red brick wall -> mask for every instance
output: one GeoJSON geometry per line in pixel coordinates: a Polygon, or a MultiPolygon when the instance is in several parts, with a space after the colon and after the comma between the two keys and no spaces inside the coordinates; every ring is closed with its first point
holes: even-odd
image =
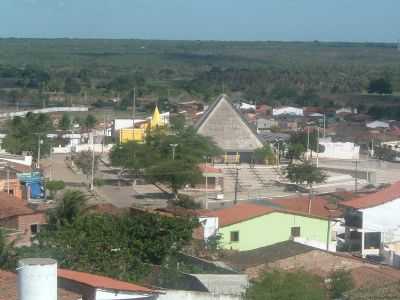
{"type": "MultiPolygon", "coordinates": [[[[9,183],[10,193],[11,194],[15,197],[19,199],[23,199],[23,190],[21,185],[18,179],[10,179],[9,183]]],[[[4,191],[7,192],[8,187],[7,180],[0,180],[0,191],[4,191]]]]}
{"type": "Polygon", "coordinates": [[[30,226],[34,224],[46,224],[46,218],[44,213],[40,212],[41,213],[37,213],[30,215],[28,215],[18,216],[18,221],[17,227],[16,229],[21,232],[21,234],[16,242],[17,246],[28,245],[32,244],[31,243],[31,239],[32,235],[30,226]]]}

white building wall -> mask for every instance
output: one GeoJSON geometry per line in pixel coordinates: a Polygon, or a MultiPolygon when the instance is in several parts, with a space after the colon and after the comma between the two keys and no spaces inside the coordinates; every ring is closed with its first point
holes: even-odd
{"type": "Polygon", "coordinates": [[[288,115],[299,116],[303,116],[304,114],[304,112],[302,108],[290,107],[283,107],[279,108],[274,108],[272,114],[274,115],[272,116],[288,115]]]}
{"type": "Polygon", "coordinates": [[[86,112],[88,111],[88,107],[53,107],[51,108],[47,108],[31,110],[22,111],[14,112],[2,113],[0,114],[0,118],[12,118],[17,116],[21,117],[26,115],[26,114],[30,112],[33,113],[42,113],[63,112],[86,112]]]}
{"type": "Polygon", "coordinates": [[[387,243],[396,241],[400,240],[400,198],[396,199],[378,206],[373,207],[360,210],[363,214],[363,228],[364,232],[383,232],[382,241],[387,243]]]}
{"type": "MultiPolygon", "coordinates": [[[[114,120],[113,129],[115,131],[119,131],[117,130],[128,128],[132,128],[133,124],[133,120],[131,119],[116,119],[114,120]]],[[[134,122],[135,124],[144,122],[147,120],[141,119],[135,119],[134,122]]]]}
{"type": "Polygon", "coordinates": [[[96,291],[96,299],[94,300],[121,300],[142,299],[154,299],[152,294],[140,294],[131,292],[115,291],[98,289],[96,291]]]}
{"type": "Polygon", "coordinates": [[[356,145],[353,143],[348,142],[344,143],[338,142],[328,142],[320,141],[320,145],[322,145],[325,151],[318,154],[320,158],[343,159],[359,159],[359,157],[360,147],[356,145]]]}

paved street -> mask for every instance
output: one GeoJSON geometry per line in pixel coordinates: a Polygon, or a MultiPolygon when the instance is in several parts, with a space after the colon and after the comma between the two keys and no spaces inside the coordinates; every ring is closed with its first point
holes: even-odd
{"type": "MultiPolygon", "coordinates": [[[[100,187],[95,188],[96,197],[90,197],[90,203],[101,203],[108,202],[120,208],[131,207],[132,205],[144,207],[150,207],[154,206],[159,207],[166,206],[167,196],[156,187],[150,184],[133,186],[131,182],[118,179],[118,170],[111,168],[100,162],[98,171],[94,177],[101,178],[105,181],[105,185],[100,187]]],[[[65,160],[67,155],[53,155],[51,159],[45,159],[41,162],[45,169],[45,173],[46,177],[56,180],[63,180],[66,184],[68,188],[78,189],[88,193],[88,181],[85,175],[76,173],[69,168],[65,160]]]]}

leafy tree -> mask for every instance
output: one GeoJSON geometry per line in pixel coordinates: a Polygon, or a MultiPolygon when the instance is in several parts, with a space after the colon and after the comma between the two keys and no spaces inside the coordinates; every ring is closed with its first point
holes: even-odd
{"type": "Polygon", "coordinates": [[[69,77],[65,80],[64,88],[64,92],[68,94],[79,94],[81,90],[81,86],[80,82],[77,78],[69,77]]]}
{"type": "Polygon", "coordinates": [[[274,154],[269,144],[268,145],[264,145],[262,148],[256,149],[255,153],[254,154],[254,158],[257,163],[265,163],[267,160],[268,164],[274,164],[276,159],[274,154]]]}
{"type": "Polygon", "coordinates": [[[308,273],[302,271],[292,272],[278,271],[274,271],[265,273],[262,279],[252,284],[247,290],[244,297],[247,300],[325,300],[326,298],[325,291],[323,287],[323,284],[320,279],[308,273]]]}
{"type": "Polygon", "coordinates": [[[179,115],[173,116],[171,118],[170,122],[170,126],[173,131],[178,132],[184,130],[186,122],[184,115],[180,114],[179,115]]]}
{"type": "Polygon", "coordinates": [[[315,166],[310,162],[306,161],[305,163],[299,164],[290,163],[286,169],[286,178],[292,182],[299,184],[305,184],[309,189],[309,213],[311,210],[312,201],[313,185],[316,184],[325,182],[327,178],[327,174],[320,169],[315,166]]]}
{"type": "MultiPolygon", "coordinates": [[[[290,136],[290,138],[288,142],[289,145],[302,145],[304,150],[308,149],[307,148],[308,142],[309,144],[310,150],[316,152],[317,150],[318,139],[318,135],[316,130],[310,130],[309,134],[309,136],[307,131],[303,131],[294,133],[290,136]]],[[[298,146],[294,146],[299,150],[298,146]]]]}
{"type": "MultiPolygon", "coordinates": [[[[171,218],[149,213],[120,215],[116,216],[105,214],[92,214],[80,214],[71,221],[65,222],[59,226],[42,231],[37,236],[37,246],[33,246],[30,253],[31,257],[45,253],[50,257],[57,258],[61,266],[77,270],[105,275],[123,280],[136,281],[144,277],[148,271],[148,264],[162,264],[168,257],[176,255],[186,245],[191,241],[192,231],[198,224],[196,220],[181,218],[171,218]]],[[[26,251],[23,255],[28,256],[30,251],[26,251]]]]}
{"type": "Polygon", "coordinates": [[[111,165],[134,171],[136,175],[139,171],[143,171],[147,179],[153,182],[161,182],[168,185],[176,196],[179,188],[189,184],[195,184],[202,178],[197,164],[204,162],[207,157],[211,157],[220,153],[220,149],[209,139],[199,135],[191,128],[185,128],[178,131],[173,135],[168,135],[165,130],[155,130],[149,133],[144,144],[140,144],[132,142],[116,146],[112,150],[110,154],[111,165]],[[174,160],[173,158],[171,144],[176,144],[174,160]]]}
{"type": "Polygon", "coordinates": [[[275,86],[270,93],[272,97],[273,97],[276,99],[285,99],[296,98],[297,96],[297,92],[295,88],[291,86],[290,87],[287,83],[283,83],[275,86]]]}
{"type": "Polygon", "coordinates": [[[291,161],[296,160],[300,160],[306,151],[306,148],[301,144],[290,144],[288,148],[288,152],[287,155],[290,160],[291,161]]]}
{"type": "Polygon", "coordinates": [[[44,114],[37,114],[29,113],[24,117],[15,117],[6,124],[7,135],[3,142],[3,148],[8,152],[14,154],[21,154],[24,152],[31,152],[34,157],[36,158],[38,152],[39,142],[40,144],[41,156],[44,156],[50,153],[50,147],[51,149],[50,141],[47,137],[47,135],[53,128],[52,122],[48,115],[44,114]]]}
{"type": "Polygon", "coordinates": [[[93,152],[91,151],[81,151],[73,157],[73,161],[78,168],[86,175],[88,179],[92,173],[92,167],[95,174],[98,168],[99,159],[99,155],[95,154],[94,157],[94,163],[93,160],[93,152]]]}
{"type": "Polygon", "coordinates": [[[394,150],[386,147],[381,147],[375,147],[374,150],[374,157],[380,159],[380,160],[391,161],[395,161],[396,157],[398,157],[398,153],[394,150]]]}
{"type": "Polygon", "coordinates": [[[154,157],[157,153],[152,152],[146,144],[140,144],[134,141],[130,141],[122,144],[115,145],[111,151],[109,156],[111,163],[113,166],[122,168],[123,171],[127,170],[131,170],[136,172],[144,168],[149,165],[154,163],[155,159],[159,158],[154,157]]]}
{"type": "Polygon", "coordinates": [[[327,175],[320,169],[315,166],[308,161],[300,164],[295,164],[293,163],[289,164],[286,170],[286,176],[291,182],[295,182],[297,184],[305,184],[311,188],[313,184],[317,183],[321,183],[326,181],[327,175]]]}
{"type": "Polygon", "coordinates": [[[62,116],[62,117],[59,124],[59,128],[62,130],[69,130],[71,128],[72,122],[72,121],[69,114],[68,113],[64,113],[62,116]]]}
{"type": "Polygon", "coordinates": [[[339,299],[343,296],[345,292],[352,290],[354,287],[354,282],[350,272],[346,270],[342,269],[340,269],[331,273],[330,276],[331,281],[330,284],[330,290],[332,299],[339,299]]]}
{"type": "Polygon", "coordinates": [[[94,128],[97,122],[97,119],[92,114],[88,114],[86,118],[85,119],[84,124],[87,129],[90,130],[94,128]]]}
{"type": "Polygon", "coordinates": [[[387,79],[383,78],[379,78],[379,79],[370,80],[368,88],[368,93],[388,94],[392,94],[393,91],[391,82],[387,79]]]}
{"type": "Polygon", "coordinates": [[[8,268],[12,265],[14,256],[13,249],[13,243],[8,242],[6,237],[6,233],[4,229],[0,228],[0,268],[8,268]]]}
{"type": "Polygon", "coordinates": [[[123,91],[128,91],[130,90],[134,87],[143,87],[146,81],[143,75],[139,73],[135,73],[133,74],[125,74],[117,77],[110,82],[106,86],[108,89],[120,92],[123,91]]]}
{"type": "Polygon", "coordinates": [[[146,170],[146,178],[153,182],[158,182],[168,184],[175,196],[176,197],[178,193],[178,190],[187,185],[193,185],[200,182],[202,177],[201,173],[198,167],[194,164],[190,162],[183,160],[176,159],[174,160],[169,160],[163,161],[147,169],[146,170]]]}
{"type": "Polygon", "coordinates": [[[65,184],[64,181],[60,181],[54,180],[52,181],[48,181],[46,184],[46,190],[47,188],[50,192],[50,198],[53,199],[54,199],[58,191],[59,191],[65,188],[65,184]]]}
{"type": "Polygon", "coordinates": [[[78,217],[82,214],[86,206],[87,198],[81,191],[75,190],[67,190],[64,194],[62,198],[57,204],[55,208],[49,211],[48,216],[48,222],[51,229],[56,229],[60,227],[60,226],[64,226],[69,224],[73,224],[78,217]]]}

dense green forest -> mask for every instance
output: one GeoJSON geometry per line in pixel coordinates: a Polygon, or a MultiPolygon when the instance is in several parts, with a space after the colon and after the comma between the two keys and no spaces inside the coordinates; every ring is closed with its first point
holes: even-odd
{"type": "Polygon", "coordinates": [[[138,97],[156,100],[168,97],[176,101],[193,98],[207,102],[223,91],[237,93],[246,101],[261,103],[333,106],[338,105],[372,105],[385,99],[389,105],[398,105],[397,93],[400,89],[400,52],[395,44],[379,43],[275,42],[233,42],[199,41],[121,40],[44,39],[0,39],[0,100],[3,104],[43,106],[54,102],[83,103],[95,103],[98,107],[110,105],[123,110],[128,106],[131,89],[136,86],[138,97]],[[385,83],[384,93],[392,92],[394,96],[371,95],[371,83],[385,83]],[[123,99],[117,105],[106,102],[115,96],[123,99]],[[60,98],[50,97],[55,94],[65,96],[60,98]]]}

